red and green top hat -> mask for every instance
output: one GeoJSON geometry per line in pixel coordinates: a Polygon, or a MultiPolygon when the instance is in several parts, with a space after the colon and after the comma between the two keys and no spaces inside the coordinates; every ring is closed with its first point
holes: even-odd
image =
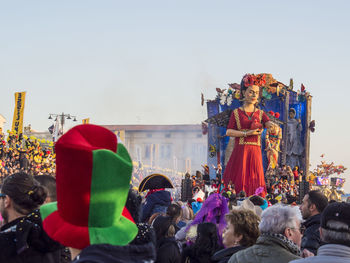
{"type": "Polygon", "coordinates": [[[118,143],[116,135],[103,127],[87,124],[74,127],[61,137],[55,145],[56,157],[57,202],[44,205],[39,209],[43,220],[43,226],[48,235],[53,239],[68,247],[82,249],[92,244],[108,244],[124,246],[133,240],[137,234],[138,230],[125,206],[129,190],[132,171],[132,161],[127,151],[123,145],[118,143]]]}

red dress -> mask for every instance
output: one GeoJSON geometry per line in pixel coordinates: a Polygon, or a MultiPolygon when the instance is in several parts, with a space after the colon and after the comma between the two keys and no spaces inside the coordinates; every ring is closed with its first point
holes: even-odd
{"type": "MultiPolygon", "coordinates": [[[[235,189],[238,194],[243,189],[247,194],[248,196],[255,194],[256,189],[260,187],[265,188],[261,194],[262,196],[266,196],[266,188],[263,169],[261,146],[261,135],[253,135],[255,136],[239,137],[235,137],[235,145],[233,151],[225,169],[223,178],[226,185],[231,181],[235,185],[235,189]]],[[[243,131],[247,131],[256,128],[252,126],[253,122],[261,124],[265,124],[269,119],[267,115],[261,110],[257,110],[253,113],[246,113],[242,110],[238,108],[233,111],[228,125],[227,129],[231,129],[243,131]]]]}

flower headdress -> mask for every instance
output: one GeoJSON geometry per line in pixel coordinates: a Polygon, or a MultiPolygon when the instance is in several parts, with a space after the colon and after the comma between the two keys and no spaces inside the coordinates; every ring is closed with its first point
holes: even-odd
{"type": "Polygon", "coordinates": [[[260,74],[256,75],[252,74],[247,74],[243,77],[241,85],[245,86],[243,87],[248,87],[254,85],[258,85],[256,86],[263,87],[266,83],[266,78],[265,74],[260,74]]]}

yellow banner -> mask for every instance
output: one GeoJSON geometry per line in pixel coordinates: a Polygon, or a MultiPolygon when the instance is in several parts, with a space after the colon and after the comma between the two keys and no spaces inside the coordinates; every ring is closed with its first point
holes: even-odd
{"type": "Polygon", "coordinates": [[[90,118],[87,118],[82,120],[82,124],[89,124],[90,118]]]}
{"type": "Polygon", "coordinates": [[[118,130],[114,132],[116,133],[115,134],[125,143],[125,130],[118,130]]]}
{"type": "Polygon", "coordinates": [[[18,134],[18,135],[23,133],[23,117],[25,102],[25,98],[26,92],[16,92],[15,95],[15,106],[13,119],[12,126],[12,131],[14,134],[18,134]]]}

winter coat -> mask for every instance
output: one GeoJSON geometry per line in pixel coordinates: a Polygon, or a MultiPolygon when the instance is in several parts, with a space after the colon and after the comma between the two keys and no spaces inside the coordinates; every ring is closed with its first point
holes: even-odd
{"type": "Polygon", "coordinates": [[[321,214],[317,214],[307,219],[303,224],[305,227],[305,231],[302,238],[301,245],[301,250],[306,249],[315,254],[316,255],[317,254],[317,250],[322,243],[321,243],[319,230],[320,224],[321,214]]]}
{"type": "Polygon", "coordinates": [[[174,238],[163,238],[158,241],[157,250],[157,258],[156,263],[181,263],[181,256],[178,244],[177,243],[174,238]]]}
{"type": "Polygon", "coordinates": [[[301,258],[293,253],[288,247],[288,246],[280,240],[276,238],[270,237],[260,236],[258,239],[256,244],[246,249],[240,251],[234,254],[227,263],[287,263],[292,260],[301,258]]]}
{"type": "Polygon", "coordinates": [[[70,262],[70,253],[58,243],[49,238],[43,229],[40,215],[38,210],[36,210],[24,217],[21,217],[14,220],[1,227],[0,231],[0,262],[13,263],[49,263],[70,262]]]}
{"type": "Polygon", "coordinates": [[[156,256],[154,247],[153,243],[150,242],[142,245],[112,246],[114,245],[105,244],[91,245],[83,249],[81,252],[72,263],[144,263],[153,262],[156,256]]]}
{"type": "Polygon", "coordinates": [[[142,216],[141,220],[142,222],[146,222],[152,214],[160,212],[161,213],[165,213],[168,207],[171,203],[171,197],[170,192],[163,190],[162,191],[158,191],[153,193],[148,196],[147,197],[142,209],[142,216]]]}
{"type": "Polygon", "coordinates": [[[226,248],[218,251],[213,255],[211,259],[213,262],[222,263],[227,263],[229,259],[230,259],[232,255],[241,250],[245,249],[245,247],[241,246],[236,246],[234,247],[226,248]]]}
{"type": "MultiPolygon", "coordinates": [[[[193,245],[189,247],[188,247],[183,250],[182,257],[182,261],[183,263],[187,262],[194,263],[210,263],[215,262],[211,260],[212,254],[204,253],[202,253],[199,255],[198,256],[194,248],[194,245],[193,245]]],[[[218,250],[214,252],[216,252],[222,248],[218,248],[218,250]]]]}
{"type": "Polygon", "coordinates": [[[336,244],[328,244],[320,246],[317,252],[317,256],[305,258],[306,259],[294,260],[290,262],[294,263],[346,263],[350,263],[350,247],[342,245],[336,244]]]}

